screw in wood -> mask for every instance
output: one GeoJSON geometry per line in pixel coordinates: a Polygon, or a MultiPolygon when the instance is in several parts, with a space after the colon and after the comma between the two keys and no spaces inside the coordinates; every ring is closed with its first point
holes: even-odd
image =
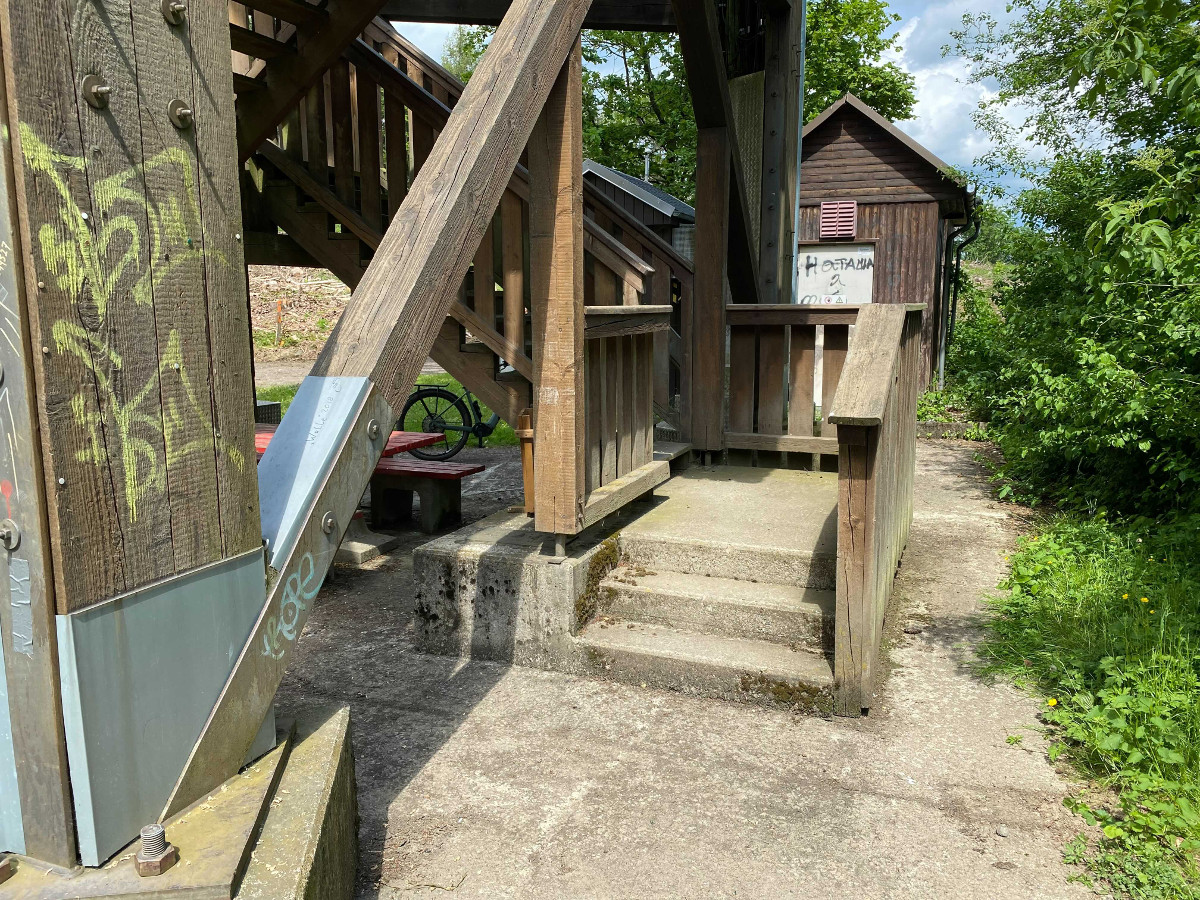
{"type": "Polygon", "coordinates": [[[84,98],[89,105],[96,109],[105,109],[108,105],[111,92],[111,87],[107,85],[102,77],[96,74],[91,74],[84,77],[82,84],[82,91],[84,98]]]}
{"type": "Polygon", "coordinates": [[[60,486],[64,486],[65,484],[65,479],[64,477],[60,477],[57,481],[60,486]]]}
{"type": "Polygon", "coordinates": [[[6,519],[0,522],[0,544],[7,550],[11,552],[19,548],[21,538],[21,531],[15,522],[11,519],[6,519]]]}
{"type": "Polygon", "coordinates": [[[373,419],[369,421],[367,428],[367,434],[369,439],[373,441],[378,439],[381,431],[380,426],[377,420],[373,419]]]}
{"type": "Polygon", "coordinates": [[[193,110],[183,101],[179,99],[174,99],[168,105],[168,116],[173,125],[179,129],[185,129],[190,128],[193,123],[193,110]]]}
{"type": "Polygon", "coordinates": [[[171,25],[176,26],[183,24],[186,12],[186,4],[177,0],[162,0],[161,8],[162,14],[167,23],[171,25]]]}
{"type": "Polygon", "coordinates": [[[322,522],[322,529],[326,535],[332,535],[336,526],[336,519],[333,512],[327,512],[324,516],[322,522]]]}

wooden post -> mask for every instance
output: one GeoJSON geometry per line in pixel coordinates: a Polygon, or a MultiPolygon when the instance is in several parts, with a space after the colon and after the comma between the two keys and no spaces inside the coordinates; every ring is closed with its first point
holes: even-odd
{"type": "Polygon", "coordinates": [[[723,422],[725,359],[725,325],[724,314],[727,274],[731,150],[728,128],[701,128],[698,132],[697,160],[696,241],[692,328],[691,412],[691,440],[697,450],[719,450],[723,448],[723,422]]]}
{"type": "Polygon", "coordinates": [[[532,409],[526,408],[518,416],[516,433],[520,441],[523,479],[524,511],[529,516],[533,516],[535,511],[535,482],[534,431],[532,425],[532,409]]]}
{"type": "Polygon", "coordinates": [[[857,716],[870,704],[870,676],[875,620],[875,482],[872,475],[879,428],[842,425],[839,441],[838,552],[837,559],[834,664],[834,711],[836,715],[857,716]]]}
{"type": "Polygon", "coordinates": [[[796,84],[799,78],[798,57],[798,26],[801,13],[790,3],[768,12],[766,24],[766,60],[763,99],[760,221],[759,228],[759,296],[762,303],[789,303],[792,285],[791,268],[794,264],[795,248],[793,214],[798,177],[798,157],[797,152],[799,111],[796,84]]]}
{"type": "Polygon", "coordinates": [[[582,109],[581,46],[578,39],[553,87],[528,144],[530,180],[530,238],[536,402],[535,441],[538,451],[535,526],[538,531],[569,535],[578,532],[585,494],[584,425],[584,346],[582,188],[582,109]]]}

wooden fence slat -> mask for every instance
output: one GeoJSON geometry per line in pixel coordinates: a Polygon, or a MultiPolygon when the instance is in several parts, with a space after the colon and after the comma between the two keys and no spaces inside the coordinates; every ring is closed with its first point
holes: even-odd
{"type": "Polygon", "coordinates": [[[788,410],[788,433],[792,435],[812,435],[814,431],[814,415],[815,345],[816,327],[811,325],[791,325],[790,390],[788,410]]]}
{"type": "Polygon", "coordinates": [[[618,443],[620,393],[618,380],[615,374],[618,370],[619,338],[609,338],[604,340],[604,401],[602,435],[602,469],[601,484],[607,484],[617,478],[618,456],[618,443]]]}
{"type": "Polygon", "coordinates": [[[605,358],[605,340],[591,340],[586,342],[586,379],[587,391],[585,410],[587,457],[586,490],[588,494],[602,485],[602,457],[603,449],[602,430],[603,426],[605,358]]]}
{"type": "Polygon", "coordinates": [[[729,431],[752,433],[754,420],[755,344],[755,328],[751,326],[735,326],[730,328],[729,389],[729,431]]]}
{"type": "Polygon", "coordinates": [[[332,118],[332,126],[334,190],[340,200],[348,206],[356,208],[354,192],[354,165],[351,85],[350,80],[351,76],[349,63],[343,59],[337,61],[330,70],[331,88],[330,99],[332,118]]]}
{"type": "Polygon", "coordinates": [[[785,355],[784,326],[760,326],[758,330],[759,356],[759,367],[757,413],[757,429],[758,433],[778,435],[783,433],[783,388],[785,355]]]}
{"type": "Polygon", "coordinates": [[[372,229],[383,231],[382,208],[382,190],[380,164],[380,99],[378,84],[361,70],[356,70],[359,167],[360,212],[362,217],[372,229]]]}
{"type": "Polygon", "coordinates": [[[328,152],[325,128],[326,115],[324,82],[319,79],[310,89],[305,98],[306,149],[309,169],[315,179],[323,186],[327,186],[329,177],[327,156],[328,152]]]}
{"type": "Polygon", "coordinates": [[[829,417],[847,354],[849,335],[849,325],[824,325],[824,335],[822,373],[822,426],[821,435],[826,436],[837,436],[837,426],[829,422],[829,417]]]}

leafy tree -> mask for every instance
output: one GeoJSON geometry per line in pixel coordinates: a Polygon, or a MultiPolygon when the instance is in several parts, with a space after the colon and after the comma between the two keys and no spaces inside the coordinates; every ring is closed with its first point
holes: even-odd
{"type": "Polygon", "coordinates": [[[448,71],[464,83],[469,80],[495,30],[488,26],[458,26],[448,35],[443,44],[441,63],[448,71]]]}
{"type": "MultiPolygon", "coordinates": [[[[1013,246],[1014,265],[999,293],[1005,325],[997,339],[1005,357],[988,402],[1010,473],[1038,491],[1073,503],[1141,514],[1200,509],[1200,461],[1194,452],[1200,413],[1200,221],[1191,213],[1200,198],[1200,10],[1177,0],[1018,0],[1022,15],[1005,29],[984,18],[968,16],[958,41],[976,63],[976,78],[996,79],[999,102],[1020,97],[1029,110],[1024,135],[1032,135],[1051,152],[1046,163],[1034,164],[1010,156],[1035,185],[1017,198],[1017,213],[1030,228],[1013,246]]],[[[1011,155],[1019,145],[993,108],[985,109],[982,122],[1007,141],[1011,155]]]]}
{"type": "Polygon", "coordinates": [[[915,102],[914,78],[894,63],[881,61],[886,52],[899,50],[898,34],[888,32],[901,18],[891,12],[885,0],[809,0],[807,10],[805,93],[805,118],[810,120],[847,92],[853,93],[888,119],[903,120],[911,116],[915,102]]]}
{"type": "MultiPolygon", "coordinates": [[[[606,165],[639,176],[643,173],[646,152],[652,156],[650,182],[690,203],[694,200],[696,129],[678,37],[668,33],[608,31],[584,31],[584,138],[586,155],[606,165]]],[[[898,47],[896,34],[888,32],[900,18],[889,11],[886,0],[809,0],[806,43],[805,116],[810,119],[846,92],[853,92],[888,118],[901,119],[910,116],[915,102],[912,77],[882,56],[898,47]]],[[[480,57],[493,29],[460,27],[447,39],[442,64],[464,80],[480,57]]]]}

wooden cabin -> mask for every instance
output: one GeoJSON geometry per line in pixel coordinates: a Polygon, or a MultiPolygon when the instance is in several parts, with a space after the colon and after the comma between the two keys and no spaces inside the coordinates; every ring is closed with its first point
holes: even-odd
{"type": "Polygon", "coordinates": [[[924,303],[921,355],[922,389],[934,371],[945,332],[946,299],[949,295],[954,236],[972,215],[974,196],[944,162],[858,98],[848,93],[826,109],[804,127],[800,188],[798,232],[799,302],[827,302],[924,303]]]}
{"type": "MultiPolygon", "coordinates": [[[[693,256],[696,216],[692,206],[647,181],[586,158],[582,166],[585,180],[689,259],[693,256]]],[[[585,214],[593,215],[589,208],[585,214]]]]}

